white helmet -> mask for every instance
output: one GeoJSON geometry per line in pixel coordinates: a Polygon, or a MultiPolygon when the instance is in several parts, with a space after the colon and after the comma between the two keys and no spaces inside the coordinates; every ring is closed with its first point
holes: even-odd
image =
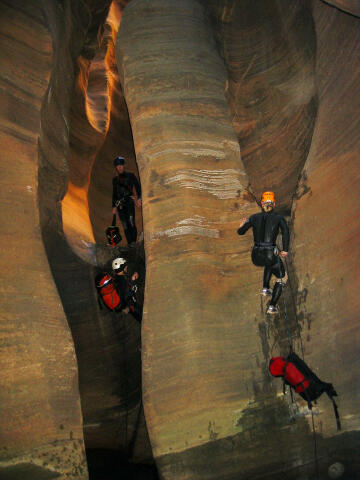
{"type": "Polygon", "coordinates": [[[113,271],[123,271],[126,266],[126,260],[123,258],[119,258],[121,257],[114,259],[112,263],[112,267],[113,271]]]}

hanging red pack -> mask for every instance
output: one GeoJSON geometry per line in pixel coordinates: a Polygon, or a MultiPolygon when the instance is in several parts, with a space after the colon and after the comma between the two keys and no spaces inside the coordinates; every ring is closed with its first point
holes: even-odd
{"type": "Polygon", "coordinates": [[[270,360],[269,369],[271,374],[275,377],[283,377],[284,386],[288,385],[292,388],[304,399],[308,402],[309,409],[312,409],[312,402],[321,396],[325,392],[332,401],[338,430],[341,430],[341,426],[337,406],[333,397],[338,395],[331,383],[322,382],[306,364],[303,360],[298,357],[293,351],[286,357],[275,357],[270,360]]]}
{"type": "Polygon", "coordinates": [[[114,214],[113,217],[112,221],[112,225],[107,228],[105,233],[108,241],[108,244],[112,246],[116,246],[122,239],[119,229],[120,228],[116,226],[116,214],[114,214]]]}
{"type": "Polygon", "coordinates": [[[103,275],[99,275],[96,279],[96,285],[99,297],[104,305],[111,311],[116,311],[118,307],[121,307],[121,300],[119,295],[115,287],[113,279],[108,273],[103,275]]]}

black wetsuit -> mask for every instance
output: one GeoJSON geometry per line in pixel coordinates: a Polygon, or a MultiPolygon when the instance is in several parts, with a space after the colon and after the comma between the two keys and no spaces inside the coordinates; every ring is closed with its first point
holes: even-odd
{"type": "Polygon", "coordinates": [[[133,199],[131,197],[133,194],[133,188],[135,188],[138,199],[141,199],[141,187],[139,181],[133,173],[124,171],[122,174],[119,174],[113,178],[113,183],[112,206],[117,208],[118,214],[123,226],[125,235],[128,243],[136,242],[137,238],[137,230],[135,222],[135,208],[133,199]]]}
{"type": "Polygon", "coordinates": [[[130,312],[134,317],[137,321],[141,322],[142,316],[142,307],[138,301],[136,293],[137,289],[136,282],[132,281],[127,275],[114,275],[114,284],[120,298],[121,304],[117,307],[116,311],[121,311],[128,307],[130,312]]]}
{"type": "MultiPolygon", "coordinates": [[[[269,289],[271,276],[274,274],[277,278],[282,278],[286,275],[283,263],[278,255],[276,241],[279,231],[281,231],[282,239],[282,250],[287,252],[289,247],[289,230],[285,219],[280,215],[273,212],[265,212],[263,211],[253,215],[246,221],[244,225],[237,230],[238,235],[244,235],[250,227],[253,229],[254,245],[252,252],[252,260],[255,266],[264,266],[263,287],[269,289]]],[[[271,305],[276,305],[282,290],[282,283],[276,283],[274,289],[271,301],[271,305]]]]}

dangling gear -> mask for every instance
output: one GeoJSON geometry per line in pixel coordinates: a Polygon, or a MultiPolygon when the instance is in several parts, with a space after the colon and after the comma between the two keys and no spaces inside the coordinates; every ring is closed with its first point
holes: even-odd
{"type": "Polygon", "coordinates": [[[261,291],[261,295],[266,296],[271,296],[272,294],[272,290],[268,288],[266,288],[264,287],[261,291]]]}
{"type": "Polygon", "coordinates": [[[122,237],[119,230],[119,229],[116,225],[116,214],[113,215],[112,225],[107,228],[105,232],[108,242],[108,244],[114,247],[115,246],[122,241],[122,237]]]}
{"type": "Polygon", "coordinates": [[[285,384],[289,385],[296,392],[308,403],[308,408],[312,410],[312,402],[316,400],[324,393],[326,393],[332,402],[336,419],[337,427],[338,431],[342,430],[337,406],[333,397],[338,395],[332,384],[321,381],[305,362],[293,352],[291,352],[287,357],[272,357],[269,364],[270,373],[275,377],[282,377],[284,384],[284,393],[285,391],[285,384]]]}
{"type": "Polygon", "coordinates": [[[273,315],[278,313],[279,312],[279,308],[278,306],[269,304],[267,308],[266,313],[271,315],[271,314],[273,315]]]}
{"type": "Polygon", "coordinates": [[[112,263],[112,268],[115,273],[118,273],[123,271],[127,265],[127,263],[125,259],[120,257],[115,259],[114,259],[112,263]]]}

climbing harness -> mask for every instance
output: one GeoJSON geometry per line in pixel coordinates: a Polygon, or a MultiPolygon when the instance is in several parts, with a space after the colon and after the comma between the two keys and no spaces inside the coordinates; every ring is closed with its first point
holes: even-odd
{"type": "Polygon", "coordinates": [[[128,202],[129,200],[127,199],[132,198],[129,195],[127,196],[125,196],[120,199],[119,199],[115,202],[115,206],[120,210],[122,210],[128,202]]]}

